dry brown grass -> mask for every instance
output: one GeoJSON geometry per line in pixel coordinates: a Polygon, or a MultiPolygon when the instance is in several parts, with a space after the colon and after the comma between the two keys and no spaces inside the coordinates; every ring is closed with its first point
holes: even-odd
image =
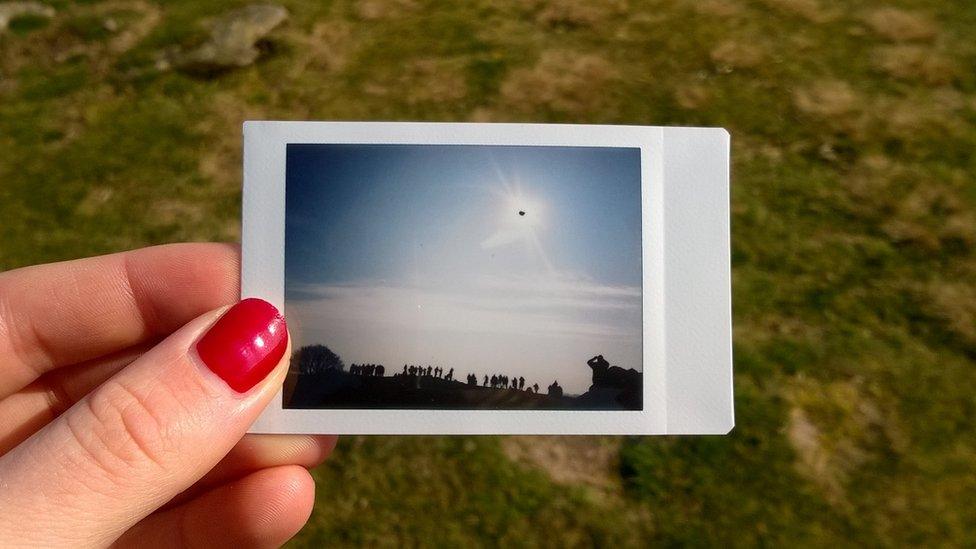
{"type": "Polygon", "coordinates": [[[697,109],[703,107],[709,103],[711,99],[711,93],[706,85],[695,83],[688,83],[677,87],[674,92],[674,98],[677,104],[682,108],[690,110],[697,109]]]}
{"type": "Polygon", "coordinates": [[[615,16],[627,14],[627,2],[623,0],[614,0],[595,2],[587,0],[549,0],[540,2],[536,1],[532,2],[538,10],[535,18],[539,23],[552,27],[566,26],[571,27],[593,27],[615,16]]]}
{"type": "Polygon", "coordinates": [[[764,49],[754,43],[749,43],[733,40],[726,40],[711,50],[709,55],[718,72],[728,73],[738,69],[751,69],[760,66],[763,62],[766,56],[764,49]]]}
{"type": "Polygon", "coordinates": [[[879,126],[888,134],[910,143],[930,138],[935,133],[948,136],[962,134],[966,128],[965,122],[958,117],[959,104],[952,104],[953,93],[936,93],[930,95],[896,98],[880,98],[872,106],[873,115],[877,118],[879,126]]]}
{"type": "Polygon", "coordinates": [[[467,87],[463,63],[458,59],[424,58],[407,61],[394,73],[378,74],[363,85],[363,92],[369,96],[402,101],[408,105],[457,101],[467,96],[467,87]]]}
{"type": "Polygon", "coordinates": [[[116,192],[110,187],[99,186],[91,188],[86,194],[84,198],[77,204],[75,211],[77,214],[88,217],[98,215],[114,196],[116,192]]]}
{"type": "Polygon", "coordinates": [[[542,110],[568,114],[580,114],[606,106],[612,82],[619,76],[612,64],[602,57],[568,50],[550,50],[543,53],[533,67],[513,70],[502,84],[500,91],[502,109],[507,112],[520,113],[536,113],[542,110]]]}
{"type": "Polygon", "coordinates": [[[215,93],[209,103],[211,116],[202,119],[196,129],[204,134],[208,145],[200,154],[198,166],[199,172],[214,183],[216,188],[227,191],[239,188],[242,176],[241,141],[242,124],[246,120],[257,120],[270,118],[265,110],[248,104],[237,95],[229,92],[215,93]]]}
{"type": "Polygon", "coordinates": [[[350,53],[355,37],[352,24],[347,21],[331,20],[323,22],[316,22],[308,33],[294,27],[285,29],[282,33],[286,39],[297,46],[294,60],[288,71],[288,77],[300,80],[309,70],[317,74],[337,72],[346,67],[350,53]]]}
{"type": "Polygon", "coordinates": [[[124,53],[134,47],[154,29],[162,19],[162,11],[159,6],[142,0],[124,0],[101,3],[94,7],[96,13],[103,14],[106,18],[107,23],[115,20],[111,17],[111,12],[124,11],[130,11],[138,14],[137,19],[128,25],[120,29],[109,41],[107,45],[108,50],[114,54],[124,53]]]}
{"type": "MultiPolygon", "coordinates": [[[[926,285],[920,294],[920,301],[928,314],[938,320],[944,328],[970,348],[976,347],[976,288],[972,283],[940,281],[926,285]]],[[[966,228],[971,231],[975,228],[971,219],[966,228]]]]}
{"type": "Polygon", "coordinates": [[[620,478],[617,472],[617,463],[621,440],[610,437],[546,436],[515,436],[502,439],[502,448],[506,455],[515,462],[537,468],[545,472],[556,482],[569,485],[581,484],[602,490],[616,490],[620,488],[620,478]]]}
{"type": "Polygon", "coordinates": [[[796,469],[821,489],[826,500],[835,505],[849,506],[846,484],[854,470],[867,465],[878,452],[904,452],[908,445],[893,411],[879,406],[861,378],[824,384],[798,375],[785,393],[791,405],[786,434],[796,453],[796,469]]]}
{"type": "Polygon", "coordinates": [[[808,86],[795,90],[793,96],[793,104],[801,113],[821,118],[828,118],[845,117],[853,113],[860,106],[860,99],[848,83],[840,80],[825,80],[823,81],[815,82],[808,86]]]}
{"type": "Polygon", "coordinates": [[[463,63],[459,60],[432,58],[414,60],[408,64],[402,80],[403,89],[407,90],[406,101],[411,105],[428,102],[455,101],[462,99],[467,95],[467,86],[463,63]]]}
{"type": "Polygon", "coordinates": [[[931,252],[937,252],[949,245],[959,245],[971,247],[976,243],[976,218],[966,205],[966,201],[952,188],[943,183],[921,180],[896,206],[890,218],[880,226],[882,231],[895,242],[901,244],[911,244],[931,252]]]}
{"type": "Polygon", "coordinates": [[[416,1],[412,0],[360,0],[356,5],[356,13],[361,19],[370,20],[374,20],[398,16],[405,12],[415,11],[419,7],[416,1]]]}
{"type": "Polygon", "coordinates": [[[824,23],[832,21],[837,17],[837,13],[833,10],[826,8],[817,0],[761,0],[764,4],[783,13],[800,17],[814,23],[824,23]]]}
{"type": "Polygon", "coordinates": [[[870,29],[886,39],[897,42],[920,41],[928,41],[936,38],[939,32],[939,28],[935,21],[927,14],[890,7],[886,7],[873,10],[864,15],[863,19],[870,29]]]}
{"type": "Polygon", "coordinates": [[[956,75],[957,69],[954,62],[931,48],[914,45],[894,45],[878,47],[875,51],[873,57],[873,63],[877,69],[895,78],[908,81],[915,81],[934,86],[944,85],[950,83],[956,75]]]}
{"type": "Polygon", "coordinates": [[[150,211],[146,218],[149,223],[162,226],[173,225],[198,225],[209,212],[207,204],[176,199],[163,199],[151,205],[150,211]]]}
{"type": "Polygon", "coordinates": [[[719,17],[729,17],[741,14],[743,10],[742,4],[734,0],[705,0],[697,1],[691,0],[690,3],[692,8],[700,14],[719,17]]]}

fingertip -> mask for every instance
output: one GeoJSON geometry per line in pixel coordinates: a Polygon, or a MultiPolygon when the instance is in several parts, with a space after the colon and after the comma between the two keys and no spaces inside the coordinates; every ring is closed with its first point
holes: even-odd
{"type": "Polygon", "coordinates": [[[292,465],[266,469],[248,477],[255,485],[250,495],[251,501],[248,506],[252,508],[248,521],[241,525],[242,541],[264,546],[280,546],[297,534],[307,522],[312,512],[314,504],[315,484],[309,472],[304,467],[292,465]]]}

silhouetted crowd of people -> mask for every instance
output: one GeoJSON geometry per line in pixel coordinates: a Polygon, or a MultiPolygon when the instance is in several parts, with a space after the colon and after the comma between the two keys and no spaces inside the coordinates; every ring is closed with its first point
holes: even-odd
{"type": "MultiPolygon", "coordinates": [[[[618,366],[613,366],[600,354],[588,360],[587,365],[593,370],[593,383],[591,390],[597,387],[622,389],[639,388],[641,381],[641,373],[633,369],[626,370],[618,366]]],[[[481,386],[486,388],[525,391],[538,394],[540,390],[538,383],[527,387],[525,378],[500,374],[484,375],[481,386]]],[[[445,371],[441,366],[424,366],[404,364],[402,372],[394,375],[412,378],[414,383],[419,383],[419,378],[426,377],[454,381],[454,368],[445,371]]],[[[383,377],[385,372],[384,366],[380,364],[352,364],[349,371],[352,375],[383,377]]],[[[561,398],[564,392],[557,380],[547,387],[549,397],[561,398]]],[[[466,386],[479,387],[478,374],[470,373],[466,377],[466,386]]]]}
{"type": "Polygon", "coordinates": [[[349,371],[351,374],[355,375],[368,376],[366,377],[375,376],[380,377],[384,376],[385,369],[383,365],[371,364],[360,364],[362,365],[352,364],[349,371]]]}
{"type": "Polygon", "coordinates": [[[404,364],[402,372],[393,376],[407,376],[430,377],[452,381],[454,376],[454,369],[452,368],[445,374],[444,369],[440,367],[408,365],[404,364]]]}
{"type": "MultiPolygon", "coordinates": [[[[489,375],[484,376],[481,385],[486,388],[519,390],[538,394],[541,390],[537,382],[527,387],[525,378],[499,374],[489,375]]],[[[404,364],[401,372],[397,373],[392,377],[428,377],[450,381],[454,380],[454,368],[446,370],[442,367],[428,365],[424,366],[404,364]]],[[[385,367],[380,364],[351,364],[349,374],[370,377],[383,377],[385,372],[385,367]]],[[[563,389],[555,380],[547,389],[547,395],[559,398],[563,396],[563,389]]],[[[466,385],[473,387],[479,387],[478,375],[471,373],[466,376],[466,385]]]]}

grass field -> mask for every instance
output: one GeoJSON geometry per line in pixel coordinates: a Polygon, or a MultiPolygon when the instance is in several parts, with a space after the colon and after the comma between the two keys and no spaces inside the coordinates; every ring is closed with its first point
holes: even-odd
{"type": "Polygon", "coordinates": [[[158,52],[203,41],[207,21],[239,2],[109,0],[54,3],[55,18],[20,17],[0,37],[0,269],[174,241],[239,239],[240,122],[255,118],[355,120],[515,121],[724,126],[733,136],[733,285],[737,427],[728,438],[347,437],[319,471],[316,511],[294,546],[433,546],[862,545],[976,545],[976,130],[976,3],[966,0],[666,0],[286,1],[291,17],[271,34],[256,65],[204,78],[154,68],[158,52]]]}

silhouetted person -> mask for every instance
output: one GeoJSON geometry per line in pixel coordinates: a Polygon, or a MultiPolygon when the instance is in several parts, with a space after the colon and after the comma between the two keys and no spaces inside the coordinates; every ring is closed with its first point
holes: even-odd
{"type": "Polygon", "coordinates": [[[539,387],[537,383],[532,386],[534,387],[532,387],[535,393],[538,394],[539,390],[539,387]]]}
{"type": "Polygon", "coordinates": [[[408,367],[405,363],[403,369],[403,375],[407,375],[408,373],[408,367]]]}
{"type": "Polygon", "coordinates": [[[558,381],[554,381],[554,383],[548,387],[548,396],[556,398],[561,398],[563,394],[563,389],[559,386],[558,381]]]}
{"type": "Polygon", "coordinates": [[[483,383],[483,386],[487,387],[489,383],[489,379],[487,375],[485,375],[483,383]]]}
{"type": "Polygon", "coordinates": [[[416,374],[416,367],[411,365],[408,370],[410,376],[415,376],[416,374]]]}
{"type": "Polygon", "coordinates": [[[426,375],[431,378],[433,370],[432,366],[428,366],[426,375]]]}
{"type": "Polygon", "coordinates": [[[448,373],[446,377],[446,378],[448,381],[452,381],[453,379],[454,370],[455,369],[451,368],[448,373]]]}
{"type": "Polygon", "coordinates": [[[610,365],[608,361],[604,359],[603,355],[598,355],[587,361],[587,365],[592,369],[592,384],[595,386],[601,386],[605,384],[610,365]]]}
{"type": "Polygon", "coordinates": [[[525,378],[520,376],[519,379],[519,390],[524,390],[525,382],[525,378]]]}
{"type": "Polygon", "coordinates": [[[377,371],[376,375],[380,377],[383,377],[385,372],[385,368],[382,364],[377,366],[377,371]]]}

